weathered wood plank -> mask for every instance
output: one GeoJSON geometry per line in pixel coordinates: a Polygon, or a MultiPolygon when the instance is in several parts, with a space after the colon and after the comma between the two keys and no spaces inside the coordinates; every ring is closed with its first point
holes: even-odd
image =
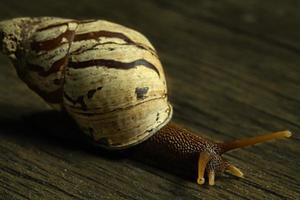
{"type": "Polygon", "coordinates": [[[141,162],[128,155],[119,155],[90,147],[81,140],[76,129],[64,117],[49,111],[48,107],[34,94],[27,89],[17,78],[7,59],[0,55],[0,106],[1,110],[0,117],[0,196],[6,199],[234,199],[296,199],[300,197],[299,144],[300,118],[300,90],[299,23],[299,5],[294,1],[247,1],[227,0],[214,2],[203,0],[190,4],[179,1],[98,1],[94,0],[76,4],[69,0],[53,2],[48,0],[22,3],[16,0],[0,2],[0,18],[23,16],[51,15],[84,18],[102,18],[112,20],[135,28],[146,34],[157,48],[167,73],[171,99],[175,109],[175,120],[216,140],[227,140],[282,129],[291,129],[295,134],[291,140],[274,142],[233,152],[225,156],[229,160],[241,168],[246,174],[245,179],[237,179],[227,175],[218,178],[216,187],[200,187],[191,180],[181,176],[178,169],[163,170],[150,161],[141,162]],[[146,164],[151,162],[154,166],[146,164]]]}
{"type": "Polygon", "coordinates": [[[182,13],[187,17],[207,22],[232,31],[238,34],[247,35],[263,42],[269,43],[299,53],[300,47],[299,49],[300,43],[298,33],[300,26],[298,22],[300,18],[299,12],[296,12],[300,6],[298,1],[292,0],[284,1],[266,1],[262,2],[257,0],[251,1],[226,0],[214,2],[206,0],[200,0],[202,1],[193,2],[193,6],[182,1],[174,1],[170,2],[166,1],[158,1],[155,3],[174,12],[182,13]]]}

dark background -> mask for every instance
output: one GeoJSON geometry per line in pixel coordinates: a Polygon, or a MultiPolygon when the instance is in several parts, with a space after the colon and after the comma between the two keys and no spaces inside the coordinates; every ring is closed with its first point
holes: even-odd
{"type": "Polygon", "coordinates": [[[188,1],[173,0],[115,1],[108,0],[72,1],[47,1],[37,0],[27,1],[13,0],[7,1],[1,0],[0,5],[0,19],[5,19],[22,16],[56,16],[81,19],[94,18],[110,20],[134,28],[147,36],[159,52],[167,77],[170,100],[174,106],[174,120],[215,140],[227,140],[255,135],[267,132],[288,129],[294,133],[293,138],[289,140],[272,142],[230,153],[225,157],[244,171],[246,177],[240,180],[226,174],[217,178],[216,186],[212,187],[196,185],[195,180],[186,180],[170,170],[163,170],[126,157],[116,157],[113,153],[90,150],[72,135],[76,131],[64,117],[49,111],[50,109],[39,97],[31,92],[17,77],[8,59],[1,55],[0,62],[0,198],[7,199],[295,199],[300,198],[299,147],[300,115],[300,1],[292,0],[281,1],[277,0],[230,0],[214,1],[210,0],[188,1]]]}

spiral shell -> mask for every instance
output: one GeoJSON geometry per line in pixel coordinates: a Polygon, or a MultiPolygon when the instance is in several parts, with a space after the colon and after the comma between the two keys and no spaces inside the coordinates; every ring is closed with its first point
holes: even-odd
{"type": "Polygon", "coordinates": [[[138,32],[118,24],[102,20],[80,20],[45,17],[38,18],[17,18],[0,22],[1,51],[10,57],[20,78],[33,90],[38,94],[48,103],[57,109],[64,109],[73,117],[83,132],[89,136],[99,145],[112,149],[125,148],[143,141],[155,133],[171,119],[172,113],[172,108],[167,99],[167,90],[165,77],[161,63],[153,46],[143,35],[138,32]]]}

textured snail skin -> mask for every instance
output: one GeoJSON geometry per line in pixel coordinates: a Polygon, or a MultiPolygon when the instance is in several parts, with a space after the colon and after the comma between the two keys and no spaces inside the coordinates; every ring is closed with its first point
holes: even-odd
{"type": "Polygon", "coordinates": [[[144,152],[152,157],[156,157],[166,161],[171,161],[187,163],[192,164],[196,167],[200,153],[205,151],[209,153],[211,160],[206,167],[206,171],[214,171],[217,173],[221,173],[225,170],[229,163],[220,156],[223,152],[222,145],[209,140],[197,135],[186,129],[172,122],[170,122],[165,126],[157,132],[157,133],[141,144],[139,146],[144,152]]]}
{"type": "Polygon", "coordinates": [[[137,145],[136,149],[142,153],[148,154],[160,159],[186,163],[197,166],[198,172],[197,184],[204,184],[207,175],[209,185],[214,185],[215,174],[227,171],[239,177],[243,176],[242,172],[222,158],[222,154],[230,150],[278,138],[291,137],[289,130],[225,143],[215,143],[199,136],[169,121],[172,116],[172,108],[167,99],[167,88],[163,69],[153,45],[141,34],[124,26],[101,20],[78,20],[48,17],[39,17],[37,18],[17,18],[0,22],[0,50],[11,59],[20,78],[35,92],[56,109],[66,111],[77,123],[83,132],[97,144],[109,149],[119,149],[137,145]]]}
{"type": "Polygon", "coordinates": [[[155,135],[151,137],[146,141],[142,144],[148,149],[151,149],[159,153],[162,152],[172,152],[167,157],[172,159],[181,159],[192,158],[196,156],[198,159],[199,152],[205,151],[205,150],[215,155],[220,154],[221,151],[217,144],[201,137],[171,122],[158,131],[155,135]],[[153,146],[155,145],[156,148],[150,148],[150,145],[153,146]],[[146,146],[149,145],[149,148],[146,146]]]}

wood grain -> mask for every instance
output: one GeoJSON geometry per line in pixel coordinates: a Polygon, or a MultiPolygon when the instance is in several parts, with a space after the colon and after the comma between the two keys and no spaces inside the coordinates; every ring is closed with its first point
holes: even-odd
{"type": "Polygon", "coordinates": [[[237,179],[228,175],[218,177],[215,187],[199,186],[194,181],[180,175],[180,170],[173,166],[166,166],[165,170],[151,162],[134,159],[131,155],[108,152],[91,147],[80,138],[77,128],[63,115],[54,112],[37,96],[30,91],[17,77],[10,63],[4,56],[0,56],[0,111],[0,199],[7,199],[240,199],[300,199],[300,157],[300,136],[300,73],[299,2],[294,0],[280,1],[250,1],[228,0],[217,1],[201,0],[194,2],[174,0],[122,1],[96,0],[76,2],[66,0],[53,2],[49,0],[39,1],[35,0],[23,2],[14,0],[0,2],[0,19],[22,16],[42,16],[46,15],[76,18],[91,18],[106,19],[135,28],[146,35],[157,49],[166,71],[171,100],[174,106],[174,120],[214,140],[230,140],[278,130],[288,129],[295,133],[291,139],[273,142],[229,153],[225,157],[244,171],[245,179],[237,179]]]}

